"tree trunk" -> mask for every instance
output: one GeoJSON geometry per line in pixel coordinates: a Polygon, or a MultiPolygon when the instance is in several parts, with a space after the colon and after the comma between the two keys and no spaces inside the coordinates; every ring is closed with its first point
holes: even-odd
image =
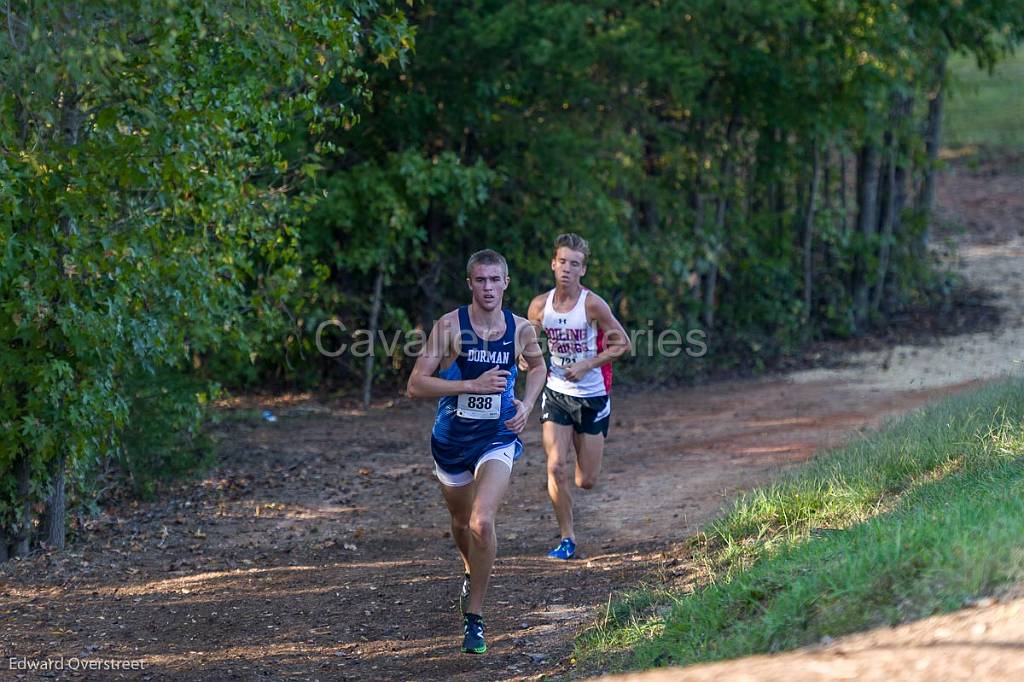
{"type": "Polygon", "coordinates": [[[65,483],[66,455],[62,452],[57,457],[51,483],[51,492],[48,498],[42,524],[42,538],[50,549],[63,550],[65,546],[66,530],[66,488],[65,483]]]}
{"type": "Polygon", "coordinates": [[[889,262],[896,202],[896,154],[893,140],[890,133],[889,147],[889,158],[886,163],[885,184],[883,196],[883,216],[881,228],[882,237],[879,249],[879,259],[876,279],[871,306],[872,311],[877,313],[881,307],[889,262]]]}
{"type": "Polygon", "coordinates": [[[2,564],[8,560],[10,556],[8,546],[8,542],[9,542],[6,528],[0,527],[0,564],[2,564]]]}
{"type": "Polygon", "coordinates": [[[785,216],[788,206],[786,192],[787,188],[784,179],[776,183],[775,197],[773,209],[776,216],[776,225],[777,233],[781,235],[785,234],[787,230],[787,222],[785,216]]]}
{"type": "Polygon", "coordinates": [[[796,247],[802,254],[803,234],[803,220],[805,215],[807,186],[804,183],[799,171],[792,172],[793,179],[794,193],[796,212],[793,223],[795,227],[796,247]]]}
{"type": "Polygon", "coordinates": [[[866,252],[877,227],[877,201],[879,170],[879,153],[874,143],[869,141],[864,144],[859,154],[858,167],[858,212],[857,229],[863,240],[861,250],[855,255],[854,280],[854,312],[856,331],[861,332],[868,319],[869,309],[869,284],[867,266],[868,261],[866,252]]]}
{"type": "MultiPolygon", "coordinates": [[[[732,185],[733,164],[730,156],[727,156],[723,164],[722,176],[723,180],[720,186],[720,195],[716,204],[715,225],[715,234],[718,241],[714,248],[715,258],[707,274],[704,292],[704,320],[707,332],[710,333],[714,326],[717,279],[719,267],[717,261],[726,252],[725,237],[725,222],[728,205],[728,192],[732,185]]],[[[727,139],[731,141],[734,124],[730,123],[729,132],[727,139]]]]}
{"type": "Polygon", "coordinates": [[[705,282],[703,294],[703,316],[706,333],[710,333],[714,325],[714,307],[717,282],[718,267],[716,263],[712,263],[708,272],[705,276],[705,282]]]}
{"type": "MultiPolygon", "coordinates": [[[[696,187],[692,197],[692,203],[694,214],[694,233],[697,235],[702,235],[703,231],[705,211],[705,201],[701,193],[700,180],[699,174],[695,183],[696,187]]],[[[701,274],[697,278],[696,285],[692,293],[696,300],[703,302],[703,296],[705,275],[701,274]]]]}
{"type": "Polygon", "coordinates": [[[895,190],[893,208],[893,233],[898,236],[902,230],[902,217],[903,211],[906,206],[907,196],[907,188],[908,168],[897,160],[895,167],[894,177],[895,190]]]}
{"type": "Polygon", "coordinates": [[[659,222],[659,213],[657,203],[653,200],[649,199],[645,199],[640,201],[640,208],[642,212],[642,224],[649,235],[657,229],[659,222]]]}
{"type": "Polygon", "coordinates": [[[438,310],[441,304],[441,296],[438,288],[443,264],[439,251],[443,224],[443,217],[432,201],[426,216],[427,238],[427,243],[433,245],[433,253],[427,253],[428,260],[425,271],[417,280],[423,295],[420,310],[422,327],[428,334],[437,318],[438,310]]]}
{"type": "Polygon", "coordinates": [[[17,523],[13,545],[13,556],[27,556],[30,550],[31,526],[31,511],[32,507],[30,497],[30,466],[28,456],[25,452],[20,452],[15,459],[14,467],[17,491],[16,504],[20,505],[21,517],[17,523]]]}
{"type": "Polygon", "coordinates": [[[769,162],[773,166],[770,190],[770,199],[769,210],[773,212],[775,219],[776,234],[784,235],[787,227],[784,214],[786,210],[786,174],[776,172],[780,163],[778,150],[782,147],[784,134],[780,127],[773,127],[770,138],[773,142],[774,152],[769,162]]]}
{"type": "Polygon", "coordinates": [[[703,318],[707,333],[713,329],[715,320],[715,303],[717,290],[718,260],[724,252],[724,246],[722,242],[724,235],[724,224],[727,205],[727,200],[724,194],[717,199],[715,213],[715,227],[714,231],[716,242],[712,247],[713,258],[704,279],[703,298],[703,318]]]}
{"type": "MultiPolygon", "coordinates": [[[[50,492],[46,499],[40,525],[40,532],[37,541],[44,542],[48,547],[59,550],[64,550],[66,534],[66,490],[65,479],[67,453],[62,448],[57,454],[55,460],[47,463],[47,468],[51,469],[50,492]]],[[[75,88],[71,88],[65,95],[62,106],[61,127],[68,145],[72,147],[77,144],[84,115],[77,107],[81,97],[75,88]]],[[[70,240],[77,230],[75,216],[65,215],[60,218],[61,230],[66,240],[70,240]]],[[[68,252],[67,242],[60,244],[58,251],[62,260],[68,252]]],[[[60,301],[53,301],[55,308],[60,305],[60,301]]],[[[62,348],[58,352],[66,352],[62,348]]]]}
{"type": "Polygon", "coordinates": [[[832,151],[831,146],[827,145],[825,149],[825,156],[824,163],[822,167],[822,200],[823,208],[826,212],[830,212],[832,208],[832,151]]]}
{"type": "Polygon", "coordinates": [[[371,345],[371,352],[364,358],[364,377],[362,399],[364,409],[368,409],[372,398],[373,375],[375,360],[375,352],[372,352],[377,337],[379,317],[382,301],[382,295],[384,275],[384,265],[382,261],[378,267],[374,284],[374,291],[369,324],[370,338],[374,341],[371,345]]]}
{"type": "Polygon", "coordinates": [[[944,100],[944,86],[946,75],[946,57],[943,53],[938,59],[934,68],[935,90],[929,101],[925,135],[926,153],[926,160],[917,208],[925,221],[919,244],[919,250],[922,254],[929,244],[930,236],[930,223],[934,200],[937,162],[939,149],[941,142],[941,124],[944,100]]]}
{"type": "Polygon", "coordinates": [[[428,265],[426,271],[418,280],[423,296],[420,308],[421,325],[428,334],[437,318],[441,297],[438,286],[442,269],[442,262],[439,254],[436,255],[428,265]]]}
{"type": "Polygon", "coordinates": [[[804,309],[803,316],[805,323],[810,317],[812,302],[813,270],[813,227],[815,198],[818,192],[820,169],[820,154],[817,139],[812,144],[813,151],[812,174],[804,215],[803,234],[803,279],[804,309]]]}
{"type": "MultiPolygon", "coordinates": [[[[902,216],[908,200],[909,171],[902,161],[897,161],[894,172],[895,192],[893,202],[892,233],[892,248],[899,247],[895,254],[891,250],[889,256],[890,263],[893,262],[894,254],[898,258],[906,257],[907,245],[902,235],[903,229],[902,216]]],[[[886,290],[883,294],[882,305],[882,312],[887,315],[893,312],[899,297],[900,283],[900,272],[898,268],[890,272],[887,281],[886,290]]]]}
{"type": "MultiPolygon", "coordinates": [[[[825,212],[828,216],[829,221],[835,221],[835,215],[833,212],[833,185],[832,166],[834,155],[831,145],[826,145],[824,152],[824,157],[822,167],[822,183],[821,187],[822,195],[822,205],[825,212]]],[[[835,266],[833,260],[833,250],[831,247],[823,249],[826,273],[831,273],[835,266]]]]}
{"type": "MultiPolygon", "coordinates": [[[[722,246],[719,242],[712,246],[713,259],[706,274],[703,292],[703,316],[706,332],[710,333],[714,326],[715,318],[715,302],[717,285],[718,265],[717,260],[721,256],[722,246]]],[[[717,199],[715,217],[715,237],[717,241],[721,238],[724,221],[726,199],[723,194],[717,199]]]]}
{"type": "Polygon", "coordinates": [[[839,202],[841,211],[842,229],[844,236],[848,230],[848,220],[847,216],[848,212],[847,191],[847,158],[844,150],[840,150],[839,155],[839,202]]]}

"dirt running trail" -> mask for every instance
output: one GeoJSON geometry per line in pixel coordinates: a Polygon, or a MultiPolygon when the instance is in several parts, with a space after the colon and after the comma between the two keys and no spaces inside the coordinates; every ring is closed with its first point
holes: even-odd
{"type": "MultiPolygon", "coordinates": [[[[759,484],[856,432],[1011,366],[1020,317],[1009,316],[1011,329],[982,335],[994,344],[992,372],[931,372],[936,367],[962,367],[965,355],[956,344],[971,348],[982,340],[960,336],[929,349],[896,349],[891,356],[866,355],[852,368],[667,391],[616,391],[603,480],[596,490],[576,496],[581,559],[564,565],[541,558],[558,538],[546,493],[544,460],[536,422],[523,434],[526,450],[498,519],[499,554],[486,608],[489,653],[478,658],[458,654],[460,619],[455,604],[461,568],[448,533],[446,514],[432,474],[428,445],[433,406],[409,401],[363,413],[301,400],[277,401],[278,423],[236,418],[222,424],[218,467],[203,481],[168,489],[159,501],[106,510],[65,553],[12,562],[0,568],[0,667],[2,679],[263,680],[519,680],[571,673],[573,638],[579,628],[603,609],[611,592],[627,588],[659,562],[661,550],[711,520],[736,491],[759,484]],[[64,658],[140,660],[144,670],[89,672],[7,670],[11,657],[36,661],[64,658]],[[941,346],[950,355],[922,362],[928,373],[913,363],[941,346]]],[[[1006,273],[1020,274],[1019,258],[993,249],[967,252],[965,263],[985,273],[1006,272],[994,280],[1005,306],[1021,304],[1006,273]]]]}

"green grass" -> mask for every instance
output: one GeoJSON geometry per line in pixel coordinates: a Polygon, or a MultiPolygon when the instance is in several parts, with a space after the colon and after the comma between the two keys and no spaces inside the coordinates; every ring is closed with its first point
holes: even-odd
{"type": "Polygon", "coordinates": [[[999,64],[992,75],[978,68],[973,59],[957,56],[951,60],[952,91],[945,104],[944,139],[947,147],[960,147],[975,145],[982,147],[1024,149],[1024,49],[999,64]]]}
{"type": "Polygon", "coordinates": [[[577,639],[577,659],[582,670],[685,664],[784,650],[871,627],[893,624],[961,607],[969,600],[996,592],[1024,579],[1024,382],[1017,380],[991,386],[974,394],[950,399],[908,416],[881,431],[822,456],[778,483],[749,493],[736,502],[726,516],[690,542],[683,557],[699,587],[673,592],[660,576],[610,605],[601,620],[577,639]]]}

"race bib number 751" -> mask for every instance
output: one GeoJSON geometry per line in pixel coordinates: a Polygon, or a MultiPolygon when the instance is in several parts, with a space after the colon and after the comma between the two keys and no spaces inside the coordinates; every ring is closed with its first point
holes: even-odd
{"type": "Polygon", "coordinates": [[[470,419],[496,419],[500,416],[501,394],[482,395],[478,394],[459,394],[456,412],[457,416],[470,419]]]}

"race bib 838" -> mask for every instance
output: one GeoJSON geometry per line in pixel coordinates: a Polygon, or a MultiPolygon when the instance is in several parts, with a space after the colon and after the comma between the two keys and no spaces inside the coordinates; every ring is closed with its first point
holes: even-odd
{"type": "Polygon", "coordinates": [[[496,419],[500,416],[501,394],[458,394],[456,416],[471,419],[496,419]]]}

